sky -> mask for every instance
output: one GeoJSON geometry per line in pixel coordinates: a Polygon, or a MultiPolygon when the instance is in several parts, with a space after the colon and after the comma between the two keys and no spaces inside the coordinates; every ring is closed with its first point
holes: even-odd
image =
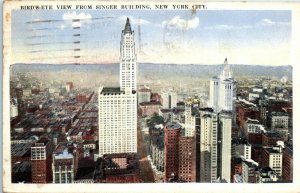
{"type": "Polygon", "coordinates": [[[40,11],[14,10],[12,14],[12,63],[43,63],[60,64],[65,63],[96,64],[119,63],[121,31],[124,27],[127,18],[129,16],[132,28],[135,32],[136,49],[138,62],[143,63],[189,64],[221,64],[227,56],[230,64],[281,65],[290,65],[291,25],[291,12],[282,10],[204,10],[193,12],[189,10],[150,10],[133,10],[129,11],[123,10],[46,10],[40,11]]]}

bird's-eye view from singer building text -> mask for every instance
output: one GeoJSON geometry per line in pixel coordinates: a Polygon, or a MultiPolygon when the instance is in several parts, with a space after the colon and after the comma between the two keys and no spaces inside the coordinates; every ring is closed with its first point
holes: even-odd
{"type": "Polygon", "coordinates": [[[10,139],[11,183],[46,183],[53,184],[76,183],[279,183],[293,182],[293,106],[292,67],[290,63],[291,41],[291,10],[148,10],[139,10],[12,10],[11,19],[11,63],[9,67],[10,139]]]}

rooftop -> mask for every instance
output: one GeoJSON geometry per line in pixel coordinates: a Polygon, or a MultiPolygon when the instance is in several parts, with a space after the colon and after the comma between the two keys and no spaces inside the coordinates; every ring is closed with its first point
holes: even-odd
{"type": "Polygon", "coordinates": [[[151,90],[147,88],[141,88],[137,91],[140,92],[151,92],[151,90]]]}
{"type": "Polygon", "coordinates": [[[232,116],[232,112],[230,111],[222,110],[220,113],[220,115],[226,116],[230,116],[231,117],[232,116]]]}
{"type": "Polygon", "coordinates": [[[270,131],[271,132],[267,132],[263,134],[268,137],[273,137],[280,138],[280,135],[278,133],[270,131]]]}
{"type": "Polygon", "coordinates": [[[80,158],[78,162],[78,168],[77,173],[75,179],[75,180],[92,179],[93,179],[94,171],[95,167],[95,163],[92,159],[88,158],[80,158]]]}
{"type": "Polygon", "coordinates": [[[264,148],[267,152],[272,153],[281,153],[279,150],[272,147],[269,148],[269,147],[265,148],[264,148]]]}
{"type": "Polygon", "coordinates": [[[166,126],[167,129],[177,129],[182,128],[180,127],[182,126],[177,123],[168,123],[166,126]]]}
{"type": "Polygon", "coordinates": [[[63,152],[57,153],[55,153],[54,157],[56,160],[63,159],[73,159],[74,155],[73,157],[73,154],[68,152],[68,149],[64,149],[63,152]]]}
{"type": "Polygon", "coordinates": [[[42,138],[40,139],[33,145],[34,147],[45,146],[50,142],[50,139],[46,138],[42,138]]]}
{"type": "Polygon", "coordinates": [[[31,172],[31,161],[21,161],[23,162],[18,162],[13,165],[13,172],[17,173],[20,172],[24,172],[28,171],[26,172],[31,172]]]}
{"type": "Polygon", "coordinates": [[[256,124],[260,124],[260,122],[259,121],[255,119],[247,118],[246,124],[247,123],[256,124]]]}
{"type": "Polygon", "coordinates": [[[163,149],[164,147],[164,135],[163,135],[164,133],[162,132],[160,133],[153,133],[150,137],[150,139],[153,145],[160,149],[163,149]]]}
{"type": "Polygon", "coordinates": [[[105,155],[97,160],[94,175],[94,179],[105,179],[106,176],[111,175],[109,176],[128,175],[135,175],[139,173],[139,163],[137,154],[131,153],[120,153],[116,154],[109,154],[105,155]],[[126,167],[124,168],[119,167],[119,164],[114,161],[114,160],[119,158],[122,159],[126,158],[126,167]]]}
{"type": "Polygon", "coordinates": [[[123,94],[126,92],[124,91],[123,91],[119,88],[121,87],[104,87],[101,92],[102,95],[118,95],[123,94]]]}
{"type": "Polygon", "coordinates": [[[140,106],[144,106],[155,105],[160,105],[161,107],[161,103],[159,102],[154,101],[152,102],[144,102],[140,103],[140,106]]]}
{"type": "Polygon", "coordinates": [[[244,162],[248,167],[252,167],[257,168],[258,167],[258,163],[251,159],[245,159],[247,160],[243,160],[243,164],[244,162]]]}
{"type": "Polygon", "coordinates": [[[272,116],[288,116],[288,113],[286,112],[272,112],[272,116]]]}
{"type": "Polygon", "coordinates": [[[11,156],[17,156],[19,157],[28,155],[26,156],[30,156],[30,152],[32,144],[30,143],[25,143],[27,144],[21,143],[23,144],[12,144],[11,147],[11,156]]]}
{"type": "Polygon", "coordinates": [[[209,108],[207,107],[205,108],[199,108],[200,111],[203,111],[214,112],[213,108],[209,108]]]}
{"type": "Polygon", "coordinates": [[[269,178],[270,176],[270,174],[275,174],[275,171],[273,170],[269,167],[261,167],[263,168],[259,168],[258,171],[261,175],[262,178],[269,178]]]}

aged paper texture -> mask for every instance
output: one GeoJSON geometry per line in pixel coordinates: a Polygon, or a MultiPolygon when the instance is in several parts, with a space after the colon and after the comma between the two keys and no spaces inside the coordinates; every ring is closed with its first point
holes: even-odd
{"type": "Polygon", "coordinates": [[[3,192],[258,192],[299,192],[299,142],[294,140],[299,134],[298,106],[299,94],[300,16],[300,7],[298,2],[258,2],[154,1],[65,1],[4,1],[3,17],[3,192]]]}

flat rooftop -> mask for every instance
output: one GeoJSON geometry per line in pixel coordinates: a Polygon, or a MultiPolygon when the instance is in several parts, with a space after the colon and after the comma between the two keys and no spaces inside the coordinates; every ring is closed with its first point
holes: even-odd
{"type": "Polygon", "coordinates": [[[266,148],[264,149],[270,153],[282,153],[280,151],[271,147],[272,148],[266,148]]]}
{"type": "Polygon", "coordinates": [[[175,129],[182,128],[180,127],[182,126],[177,123],[168,123],[166,126],[166,128],[171,129],[175,129]]]}
{"type": "Polygon", "coordinates": [[[288,113],[286,112],[272,112],[272,116],[288,116],[288,113]]]}
{"type": "Polygon", "coordinates": [[[119,88],[121,87],[104,87],[101,92],[102,95],[116,95],[125,94],[125,91],[123,91],[119,88]]]}
{"type": "Polygon", "coordinates": [[[40,139],[32,146],[36,147],[43,146],[47,145],[50,141],[50,140],[46,138],[42,138],[40,139]]]}
{"type": "Polygon", "coordinates": [[[11,147],[11,156],[16,156],[21,157],[26,156],[30,156],[30,152],[32,144],[30,143],[25,143],[27,144],[21,143],[23,144],[12,144],[11,147]]]}

